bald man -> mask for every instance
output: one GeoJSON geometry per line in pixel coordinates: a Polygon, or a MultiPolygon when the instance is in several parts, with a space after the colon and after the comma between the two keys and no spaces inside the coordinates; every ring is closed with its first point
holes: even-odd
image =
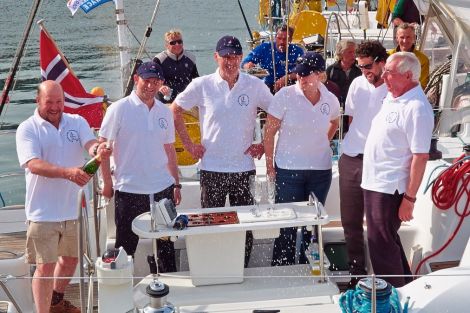
{"type": "Polygon", "coordinates": [[[64,113],[64,94],[61,86],[53,81],[44,81],[39,85],[36,98],[37,106],[33,116],[21,123],[16,132],[17,153],[21,167],[25,169],[26,183],[26,215],[28,227],[26,245],[26,258],[28,263],[36,265],[32,288],[37,313],[54,313],[63,312],[80,313],[80,309],[64,299],[64,291],[69,282],[78,262],[77,231],[77,198],[80,188],[87,184],[91,177],[80,168],[84,163],[83,150],[87,151],[91,157],[100,154],[102,158],[107,159],[111,153],[104,144],[99,144],[86,121],[81,116],[64,113]]]}

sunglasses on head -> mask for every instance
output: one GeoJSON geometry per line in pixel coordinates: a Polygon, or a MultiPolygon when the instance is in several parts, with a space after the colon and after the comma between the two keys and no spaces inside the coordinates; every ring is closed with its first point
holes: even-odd
{"type": "Polygon", "coordinates": [[[361,65],[357,65],[359,69],[363,70],[364,69],[368,70],[372,69],[372,68],[374,64],[374,63],[378,61],[378,55],[372,62],[372,63],[361,65]]]}
{"type": "Polygon", "coordinates": [[[183,40],[181,39],[177,39],[179,40],[175,40],[169,41],[169,44],[173,46],[173,45],[180,44],[180,45],[183,44],[183,40]]]}

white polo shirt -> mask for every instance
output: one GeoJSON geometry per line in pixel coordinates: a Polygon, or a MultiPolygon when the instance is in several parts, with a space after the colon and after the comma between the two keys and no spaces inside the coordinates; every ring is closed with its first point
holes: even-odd
{"type": "Polygon", "coordinates": [[[201,169],[209,171],[222,172],[242,172],[255,169],[253,157],[244,153],[252,144],[258,106],[266,111],[273,96],[261,79],[240,72],[238,79],[233,88],[229,89],[228,83],[221,78],[218,69],[215,73],[194,79],[174,101],[185,110],[189,110],[195,106],[199,108],[201,135],[201,142],[206,150],[201,161],[201,169]]]}
{"type": "Polygon", "coordinates": [[[342,143],[342,152],[349,156],[353,157],[364,153],[364,147],[371,125],[373,119],[380,109],[388,91],[385,83],[377,87],[367,81],[368,80],[362,75],[353,80],[349,88],[345,104],[345,114],[353,117],[353,119],[342,143]]]}
{"type": "Polygon", "coordinates": [[[267,112],[281,121],[275,155],[275,161],[277,166],[284,169],[301,170],[324,170],[332,168],[332,152],[327,134],[331,121],[339,117],[339,103],[336,97],[322,84],[319,85],[320,95],[319,101],[314,105],[305,97],[298,83],[296,85],[285,87],[276,93],[270,106],[267,112]]]}
{"type": "Polygon", "coordinates": [[[175,182],[167,167],[168,159],[163,145],[175,142],[174,124],[171,112],[167,106],[155,99],[153,107],[149,110],[147,105],[141,101],[134,91],[130,95],[112,104],[107,111],[98,136],[114,141],[113,150],[115,165],[114,175],[115,179],[114,189],[124,192],[140,194],[150,194],[162,191],[175,182]]]}
{"type": "Polygon", "coordinates": [[[26,183],[26,192],[25,207],[27,220],[37,222],[56,222],[77,219],[78,215],[77,206],[77,198],[80,187],[76,184],[68,180],[60,178],[49,178],[31,173],[27,166],[28,160],[39,159],[60,167],[80,167],[85,163],[84,152],[84,145],[95,138],[87,122],[81,116],[63,113],[58,129],[49,122],[40,117],[37,108],[33,115],[19,125],[16,134],[16,144],[18,157],[21,167],[25,169],[26,183]]]}
{"type": "Polygon", "coordinates": [[[412,155],[416,153],[429,153],[430,144],[434,122],[433,111],[421,87],[419,85],[397,98],[393,98],[389,92],[381,109],[372,122],[371,130],[365,144],[362,182],[361,187],[368,190],[390,194],[394,194],[397,189],[400,194],[405,192],[409,180],[412,155]]]}

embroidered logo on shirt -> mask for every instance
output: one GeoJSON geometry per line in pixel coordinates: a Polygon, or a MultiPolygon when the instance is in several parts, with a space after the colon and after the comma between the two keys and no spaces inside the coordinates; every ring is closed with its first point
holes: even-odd
{"type": "Polygon", "coordinates": [[[386,120],[388,123],[392,123],[396,121],[398,117],[398,113],[396,112],[391,112],[386,116],[386,120]]]}
{"type": "Polygon", "coordinates": [[[78,132],[75,130],[71,130],[67,131],[67,132],[66,136],[69,141],[73,143],[75,141],[79,142],[80,137],[79,136],[78,132]]]}
{"type": "Polygon", "coordinates": [[[164,118],[159,118],[159,125],[161,129],[167,129],[168,127],[168,121],[164,118]]]}
{"type": "Polygon", "coordinates": [[[330,107],[328,103],[323,103],[320,108],[320,112],[325,115],[328,115],[330,112],[330,107]]]}
{"type": "Polygon", "coordinates": [[[249,104],[249,96],[245,94],[243,94],[238,97],[238,102],[240,106],[248,106],[249,104]]]}

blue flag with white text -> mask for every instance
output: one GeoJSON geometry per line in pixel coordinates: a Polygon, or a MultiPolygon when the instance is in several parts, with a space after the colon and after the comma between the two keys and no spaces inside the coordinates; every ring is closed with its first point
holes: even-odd
{"type": "Polygon", "coordinates": [[[114,1],[112,0],[68,0],[67,5],[67,6],[70,10],[73,16],[80,7],[85,13],[87,13],[97,7],[107,2],[114,1]]]}

